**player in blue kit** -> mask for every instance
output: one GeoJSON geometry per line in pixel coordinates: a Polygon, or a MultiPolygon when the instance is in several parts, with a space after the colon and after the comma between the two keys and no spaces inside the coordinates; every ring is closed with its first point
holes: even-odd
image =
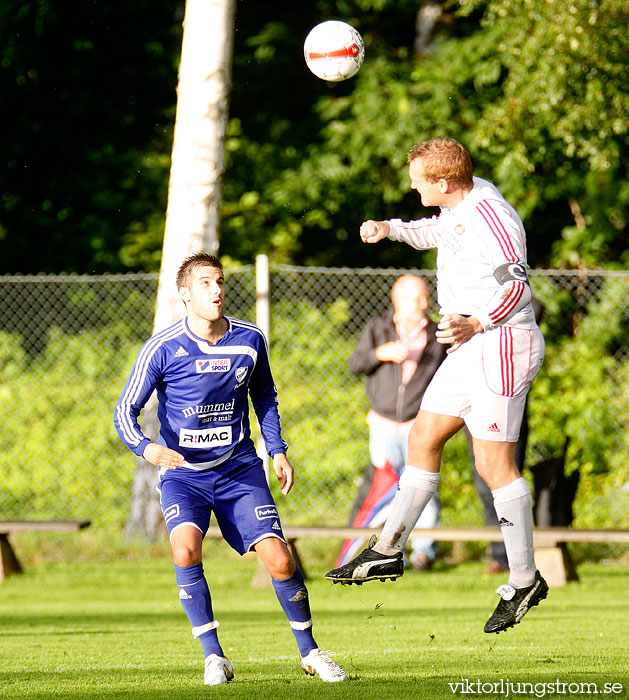
{"type": "Polygon", "coordinates": [[[258,326],[223,315],[224,280],[221,263],[213,256],[200,252],[184,260],[177,274],[177,287],[186,308],[186,318],[150,338],[141,349],[115,410],[114,422],[120,438],[134,452],[159,468],[161,505],[172,548],[180,600],[192,626],[192,633],[201,642],[205,657],[204,683],[213,686],[231,681],[234,672],[219,643],[208,585],[202,567],[202,543],[213,511],[224,538],[240,555],[254,550],[268,570],[279,601],[289,621],[298,646],[303,670],[328,682],[345,681],[345,671],[318,647],[313,637],[308,594],[304,580],[286,544],[277,509],[250,434],[248,400],[250,396],[283,495],[290,493],[295,474],[286,454],[287,443],[282,439],[276,392],[264,336],[258,326]],[[154,390],[158,393],[160,433],[156,444],[142,433],[137,418],[154,390]]]}

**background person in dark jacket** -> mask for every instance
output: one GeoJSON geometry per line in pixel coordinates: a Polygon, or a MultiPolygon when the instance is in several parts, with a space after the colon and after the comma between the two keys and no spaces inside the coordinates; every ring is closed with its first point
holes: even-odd
{"type": "MultiPolygon", "coordinates": [[[[350,517],[350,524],[356,527],[376,527],[384,523],[401,472],[406,462],[408,435],[426,388],[446,354],[444,345],[437,342],[435,335],[436,325],[426,316],[429,300],[429,291],[422,278],[412,275],[404,275],[396,280],[391,291],[393,308],[368,322],[363,331],[349,363],[351,373],[365,375],[370,407],[367,419],[369,426],[369,448],[371,465],[366,471],[350,517]]],[[[432,539],[416,538],[411,541],[410,565],[417,570],[430,570],[436,554],[436,544],[432,539]]],[[[417,527],[429,528],[439,526],[440,506],[436,493],[418,520],[417,527]]],[[[345,540],[339,554],[337,566],[349,561],[363,545],[362,538],[345,540]]]]}

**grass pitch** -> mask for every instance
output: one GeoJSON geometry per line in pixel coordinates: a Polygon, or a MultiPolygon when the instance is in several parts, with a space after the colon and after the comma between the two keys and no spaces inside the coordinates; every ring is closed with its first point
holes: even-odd
{"type": "Polygon", "coordinates": [[[93,698],[147,700],[190,700],[213,697],[247,700],[297,699],[302,700],[437,700],[455,697],[541,697],[580,698],[597,693],[613,698],[629,697],[629,565],[581,564],[580,582],[556,589],[516,627],[499,635],[485,635],[481,629],[499,599],[493,592],[506,578],[482,574],[483,564],[478,562],[429,573],[408,573],[398,581],[345,587],[324,581],[324,567],[311,566],[308,580],[316,637],[321,648],[334,650],[349,679],[343,684],[325,684],[302,673],[292,635],[271,588],[251,589],[250,582],[257,565],[253,559],[240,560],[220,544],[209,547],[205,562],[222,644],[234,667],[235,681],[222,687],[204,687],[201,646],[194,638],[179,603],[172,565],[168,559],[44,565],[0,582],[0,697],[24,700],[84,700],[93,698]]]}

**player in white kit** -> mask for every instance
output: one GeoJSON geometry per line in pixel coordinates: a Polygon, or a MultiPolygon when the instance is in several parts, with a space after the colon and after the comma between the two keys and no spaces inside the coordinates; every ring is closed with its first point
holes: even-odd
{"type": "Polygon", "coordinates": [[[405,242],[417,249],[437,248],[437,293],[442,317],[437,334],[439,341],[450,346],[446,358],[427,389],[409,436],[408,458],[390,514],[378,542],[345,565],[325,575],[334,582],[355,583],[378,579],[394,579],[403,574],[403,546],[423,509],[438,487],[444,444],[466,424],[472,435],[477,470],[490,487],[505,542],[510,572],[509,582],[496,591],[502,598],[485,626],[485,632],[499,632],[518,623],[527,611],[547,596],[548,587],[534,564],[532,508],[529,488],[516,467],[514,456],[528,390],[544,359],[544,339],[535,321],[527,272],[525,232],[521,219],[492,183],[473,176],[471,157],[466,148],[451,138],[436,138],[416,145],[408,155],[411,188],[417,191],[424,206],[440,206],[440,215],[415,221],[365,221],[359,232],[364,243],[375,243],[385,238],[405,242]]]}

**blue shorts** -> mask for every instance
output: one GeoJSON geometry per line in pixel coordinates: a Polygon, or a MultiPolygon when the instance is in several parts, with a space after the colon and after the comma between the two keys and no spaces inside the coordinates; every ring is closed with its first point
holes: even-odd
{"type": "Polygon", "coordinates": [[[163,515],[170,537],[174,529],[184,524],[196,527],[205,535],[209,526],[211,513],[214,512],[219,527],[227,543],[241,555],[251,550],[257,542],[267,537],[274,537],[285,540],[276,506],[268,485],[262,462],[253,450],[231,459],[218,467],[202,471],[194,471],[181,468],[168,470],[161,476],[158,488],[163,515]]]}

